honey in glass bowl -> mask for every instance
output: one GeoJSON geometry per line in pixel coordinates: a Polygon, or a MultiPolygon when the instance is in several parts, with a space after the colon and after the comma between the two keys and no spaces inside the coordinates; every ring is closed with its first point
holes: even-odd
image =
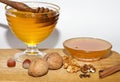
{"type": "Polygon", "coordinates": [[[56,24],[58,17],[59,14],[56,15],[54,11],[51,10],[51,12],[44,14],[46,13],[36,13],[26,12],[18,11],[12,8],[11,8],[9,9],[8,9],[6,14],[8,22],[13,33],[21,40],[28,45],[33,46],[31,45],[35,45],[39,43],[45,39],[50,35],[54,28],[56,24]]]}
{"type": "Polygon", "coordinates": [[[63,45],[67,53],[68,53],[74,57],[79,60],[88,61],[95,61],[100,59],[111,53],[111,51],[112,45],[108,42],[104,40],[95,38],[87,37],[80,37],[78,38],[72,38],[65,41],[64,41],[63,45]]]}
{"type": "Polygon", "coordinates": [[[57,23],[57,21],[59,17],[60,11],[59,13],[60,7],[58,5],[51,3],[36,1],[20,1],[25,4],[26,4],[26,5],[36,11],[34,12],[30,12],[17,10],[12,7],[7,5],[5,8],[6,10],[6,18],[8,22],[10,29],[18,39],[19,39],[27,45],[27,49],[26,47],[25,51],[21,52],[15,54],[14,58],[18,61],[22,62],[26,59],[31,59],[31,60],[37,57],[42,57],[46,54],[48,53],[41,52],[38,48],[37,45],[46,39],[51,33],[54,30],[57,23]]]}

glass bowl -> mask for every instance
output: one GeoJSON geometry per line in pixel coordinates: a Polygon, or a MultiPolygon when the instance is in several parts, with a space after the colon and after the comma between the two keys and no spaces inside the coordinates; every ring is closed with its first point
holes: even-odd
{"type": "Polygon", "coordinates": [[[110,43],[107,41],[101,39],[88,37],[79,37],[75,38],[72,38],[64,41],[63,45],[65,49],[66,52],[72,56],[79,60],[88,61],[95,61],[100,59],[106,56],[111,53],[111,49],[112,47],[111,43],[110,43]]]}

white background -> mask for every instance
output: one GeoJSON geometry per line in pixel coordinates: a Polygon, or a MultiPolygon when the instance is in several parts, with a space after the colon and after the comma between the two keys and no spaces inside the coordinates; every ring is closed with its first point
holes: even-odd
{"type": "MultiPolygon", "coordinates": [[[[61,7],[60,13],[60,17],[57,25],[56,28],[49,38],[47,39],[38,46],[41,48],[63,48],[63,42],[67,39],[75,37],[89,37],[100,38],[109,41],[113,46],[112,50],[119,52],[120,52],[120,0],[42,0],[40,1],[45,1],[55,3],[61,7]]],[[[5,48],[22,48],[26,47],[23,43],[14,36],[10,31],[8,27],[7,22],[5,17],[5,13],[4,4],[0,3],[0,49],[5,48]]]]}

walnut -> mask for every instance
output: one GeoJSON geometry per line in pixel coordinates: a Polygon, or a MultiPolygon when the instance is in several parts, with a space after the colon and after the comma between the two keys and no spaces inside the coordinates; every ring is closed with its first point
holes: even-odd
{"type": "Polygon", "coordinates": [[[67,72],[72,73],[74,73],[80,71],[80,66],[72,57],[68,56],[64,56],[63,59],[63,66],[65,70],[66,68],[67,72]]]}
{"type": "Polygon", "coordinates": [[[28,69],[28,73],[30,76],[39,77],[37,76],[42,76],[48,73],[48,63],[41,58],[37,58],[33,60],[30,65],[28,69]]]}
{"type": "Polygon", "coordinates": [[[82,78],[87,78],[85,77],[90,78],[90,74],[86,73],[82,73],[84,74],[80,74],[79,77],[82,78]]]}
{"type": "Polygon", "coordinates": [[[55,52],[51,52],[53,53],[49,53],[44,56],[44,60],[48,63],[49,69],[56,70],[61,68],[63,64],[63,60],[59,53],[55,52]]]}
{"type": "Polygon", "coordinates": [[[81,72],[84,73],[92,73],[96,72],[96,70],[94,66],[90,64],[86,65],[88,64],[84,64],[81,68],[81,72]]]}
{"type": "Polygon", "coordinates": [[[71,73],[75,73],[81,70],[80,69],[80,68],[76,66],[70,65],[69,65],[67,69],[67,72],[71,73]]]}

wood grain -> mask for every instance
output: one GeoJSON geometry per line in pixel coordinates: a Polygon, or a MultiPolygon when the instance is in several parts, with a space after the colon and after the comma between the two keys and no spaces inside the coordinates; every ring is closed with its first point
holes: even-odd
{"type": "MultiPolygon", "coordinates": [[[[104,68],[112,66],[117,64],[120,63],[120,54],[114,51],[112,51],[111,55],[110,55],[107,57],[98,61],[92,62],[85,62],[79,61],[80,65],[87,64],[91,64],[95,66],[97,70],[97,72],[92,74],[90,78],[81,78],[83,79],[79,78],[79,76],[80,72],[74,73],[67,73],[65,69],[62,68],[58,70],[49,70],[48,74],[44,76],[40,77],[32,77],[27,74],[27,69],[23,69],[21,63],[17,62],[17,63],[16,67],[12,68],[7,67],[6,61],[7,63],[8,58],[13,57],[16,52],[20,52],[23,50],[19,49],[0,49],[0,82],[109,82],[107,81],[112,82],[116,82],[120,81],[120,72],[118,72],[112,75],[102,79],[99,79],[98,71],[101,69],[105,69],[104,68]]],[[[63,49],[42,49],[43,52],[47,52],[48,53],[53,52],[57,52],[63,56],[63,55],[67,55],[65,54],[63,49]]]]}

